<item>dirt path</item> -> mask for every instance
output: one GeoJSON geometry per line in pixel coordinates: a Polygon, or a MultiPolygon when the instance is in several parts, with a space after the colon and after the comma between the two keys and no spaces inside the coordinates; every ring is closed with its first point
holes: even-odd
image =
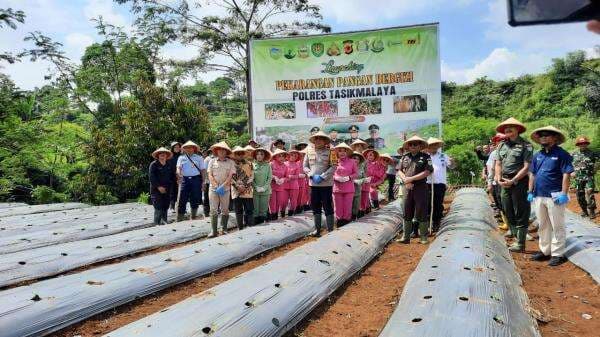
{"type": "Polygon", "coordinates": [[[409,246],[393,241],[386,247],[384,252],[370,264],[366,268],[363,272],[357,275],[334,293],[329,300],[319,306],[291,332],[285,337],[376,337],[384,327],[396,306],[404,285],[417,265],[428,246],[418,244],[414,238],[409,246]]]}
{"type": "Polygon", "coordinates": [[[82,322],[50,335],[54,337],[71,337],[76,336],[89,337],[102,335],[175,304],[193,295],[215,286],[278,257],[314,239],[310,236],[293,243],[277,248],[258,257],[249,260],[244,263],[227,268],[207,276],[196,279],[165,290],[92,317],[82,322]]]}
{"type": "MultiPolygon", "coordinates": [[[[570,200],[567,206],[569,210],[570,210],[576,213],[576,214],[580,214],[581,213],[581,209],[578,203],[576,194],[573,192],[569,192],[570,200]]],[[[595,193],[595,198],[598,206],[599,205],[598,202],[600,202],[600,193],[595,193]]],[[[600,225],[600,216],[596,216],[592,221],[600,225]]]]}

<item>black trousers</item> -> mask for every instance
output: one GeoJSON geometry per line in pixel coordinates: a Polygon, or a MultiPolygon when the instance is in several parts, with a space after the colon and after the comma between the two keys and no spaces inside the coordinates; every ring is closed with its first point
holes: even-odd
{"type": "Polygon", "coordinates": [[[388,192],[387,190],[388,198],[388,202],[394,200],[394,187],[396,180],[396,175],[394,174],[388,174],[386,175],[386,179],[388,182],[388,192]]]}
{"type": "Polygon", "coordinates": [[[405,213],[404,217],[405,221],[412,221],[413,217],[417,219],[417,221],[422,222],[428,221],[428,208],[429,203],[427,199],[428,195],[428,188],[425,182],[414,185],[412,189],[408,190],[407,195],[405,199],[404,212],[405,213]]]}
{"type": "Polygon", "coordinates": [[[500,185],[496,184],[497,185],[492,185],[492,196],[497,209],[501,211],[502,211],[502,207],[501,194],[502,189],[500,185]]]}
{"type": "MultiPolygon", "coordinates": [[[[444,206],[443,201],[444,203],[444,198],[446,191],[446,184],[433,184],[433,207],[431,211],[432,213],[433,211],[432,218],[434,224],[439,224],[443,216],[444,206]]],[[[431,184],[428,184],[428,204],[431,204],[431,184]]]]}
{"type": "Polygon", "coordinates": [[[179,186],[176,181],[178,180],[174,178],[175,183],[172,185],[169,192],[170,192],[170,201],[171,207],[175,208],[174,207],[177,200],[179,186]]]}
{"type": "Polygon", "coordinates": [[[182,181],[180,198],[179,203],[179,214],[184,214],[186,209],[186,205],[189,200],[192,209],[197,209],[202,201],[202,177],[199,175],[191,177],[183,177],[182,181]]]}
{"type": "Polygon", "coordinates": [[[241,229],[247,226],[252,226],[254,218],[254,203],[253,198],[234,198],[233,201],[238,229],[241,229]]]}
{"type": "Polygon", "coordinates": [[[157,191],[151,194],[151,201],[153,206],[155,210],[155,219],[154,219],[157,223],[160,222],[159,218],[167,222],[168,211],[170,204],[170,193],[168,192],[163,194],[157,191]]]}
{"type": "Polygon", "coordinates": [[[315,186],[311,186],[311,208],[314,215],[318,215],[322,214],[322,208],[326,216],[333,215],[334,212],[333,207],[333,186],[321,186],[323,187],[315,186]]]}
{"type": "Polygon", "coordinates": [[[205,184],[204,186],[203,195],[203,210],[205,217],[208,217],[210,213],[209,191],[209,184],[205,184]]]}

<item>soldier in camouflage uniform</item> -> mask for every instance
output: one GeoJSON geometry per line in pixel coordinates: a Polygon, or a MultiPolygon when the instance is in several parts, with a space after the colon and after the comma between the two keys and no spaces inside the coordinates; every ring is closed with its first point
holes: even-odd
{"type": "Polygon", "coordinates": [[[575,145],[579,148],[572,154],[573,158],[574,173],[572,174],[574,178],[577,192],[577,196],[578,202],[582,210],[582,216],[593,218],[596,216],[596,204],[594,196],[594,177],[596,165],[599,161],[599,156],[588,148],[590,142],[588,138],[583,136],[577,138],[575,145]]]}

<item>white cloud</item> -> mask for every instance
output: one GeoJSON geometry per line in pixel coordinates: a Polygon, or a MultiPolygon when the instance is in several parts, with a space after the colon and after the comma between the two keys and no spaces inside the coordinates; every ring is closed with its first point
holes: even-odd
{"type": "Polygon", "coordinates": [[[81,33],[69,33],[65,38],[65,47],[67,50],[70,58],[75,60],[79,58],[84,52],[86,47],[94,43],[94,39],[89,35],[81,33]]]}
{"type": "Polygon", "coordinates": [[[450,81],[462,84],[471,83],[477,79],[486,76],[491,79],[496,80],[504,80],[517,77],[526,74],[534,74],[543,72],[548,67],[550,60],[543,55],[532,53],[518,53],[505,48],[496,48],[484,59],[469,68],[453,68],[444,62],[442,62],[442,79],[446,81],[450,81]]]}
{"type": "Polygon", "coordinates": [[[116,26],[123,27],[127,30],[130,30],[130,24],[128,20],[124,16],[117,12],[114,2],[110,0],[88,0],[87,4],[83,10],[85,16],[88,20],[95,19],[101,16],[107,22],[116,26]]]}

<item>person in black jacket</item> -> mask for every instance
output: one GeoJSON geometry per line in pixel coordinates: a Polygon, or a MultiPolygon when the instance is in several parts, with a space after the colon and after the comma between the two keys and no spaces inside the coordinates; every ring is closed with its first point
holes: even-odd
{"type": "Polygon", "coordinates": [[[171,151],[163,147],[153,151],[152,156],[155,160],[149,165],[150,189],[151,200],[154,207],[154,225],[167,224],[167,213],[169,208],[170,198],[170,191],[175,182],[169,163],[167,161],[173,157],[171,151]]]}
{"type": "Polygon", "coordinates": [[[170,209],[174,210],[177,199],[178,193],[179,184],[177,182],[176,171],[176,167],[177,161],[181,153],[181,143],[175,141],[171,143],[171,149],[172,157],[168,161],[173,177],[173,183],[171,188],[169,192],[170,194],[170,209]]]}

